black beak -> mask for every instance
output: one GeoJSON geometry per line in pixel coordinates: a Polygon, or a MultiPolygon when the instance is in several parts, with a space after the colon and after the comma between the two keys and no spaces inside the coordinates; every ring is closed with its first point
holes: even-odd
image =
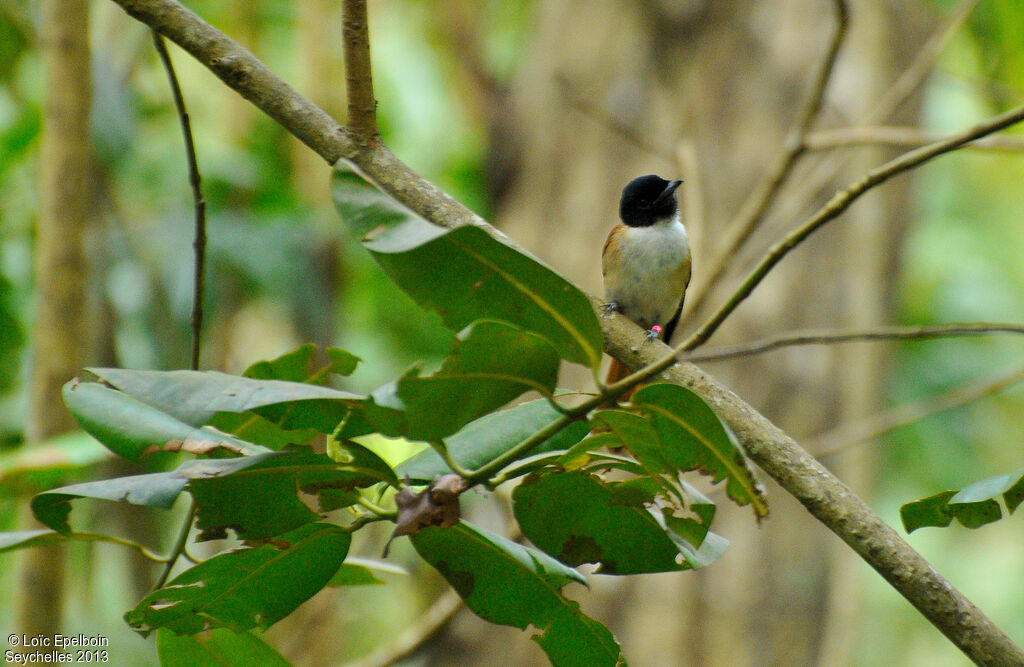
{"type": "Polygon", "coordinates": [[[658,196],[652,205],[655,206],[659,204],[673,195],[678,187],[684,182],[678,179],[670,181],[663,191],[658,196]]]}

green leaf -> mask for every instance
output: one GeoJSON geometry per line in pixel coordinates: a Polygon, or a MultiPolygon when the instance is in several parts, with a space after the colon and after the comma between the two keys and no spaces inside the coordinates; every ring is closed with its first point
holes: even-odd
{"type": "Polygon", "coordinates": [[[946,527],[951,523],[953,516],[948,506],[948,500],[955,495],[957,491],[950,490],[905,504],[900,509],[900,515],[905,530],[909,533],[919,528],[927,526],[934,527],[946,527]]]}
{"type": "Polygon", "coordinates": [[[162,588],[145,597],[125,618],[132,628],[144,635],[158,628],[166,628],[180,634],[192,635],[209,628],[227,628],[240,633],[255,627],[265,629],[287,615],[326,585],[344,560],[351,542],[351,536],[336,525],[316,523],[304,526],[265,545],[220,554],[185,571],[162,588]]]}
{"type": "Polygon", "coordinates": [[[538,261],[502,243],[480,228],[468,226],[447,230],[428,223],[389,198],[344,161],[339,161],[334,172],[333,193],[336,207],[340,215],[363,240],[366,247],[388,275],[422,307],[439,312],[446,326],[458,332],[476,320],[495,319],[513,323],[550,341],[562,358],[596,368],[600,362],[602,346],[600,325],[587,297],[569,282],[538,261]]]}
{"type": "Polygon", "coordinates": [[[219,432],[209,427],[198,428],[129,395],[93,382],[84,383],[70,382],[63,387],[64,402],[83,429],[116,454],[130,460],[137,461],[144,455],[164,448],[174,441],[230,450],[235,452],[252,454],[267,451],[261,447],[219,432]]]}
{"type": "Polygon", "coordinates": [[[389,409],[382,420],[379,412],[368,412],[367,417],[381,433],[425,441],[441,439],[454,433],[471,421],[489,413],[531,389],[548,394],[553,393],[560,361],[548,341],[503,322],[480,321],[459,334],[454,349],[435,374],[420,377],[417,368],[373,393],[372,398],[375,404],[389,409]]]}
{"type": "MultiPolygon", "coordinates": [[[[345,414],[341,409],[326,419],[325,429],[285,429],[280,424],[291,423],[296,419],[289,414],[295,411],[301,413],[310,409],[310,404],[285,403],[254,408],[257,412],[218,412],[210,422],[219,429],[273,449],[279,450],[289,445],[309,443],[321,432],[336,425],[345,414]]],[[[325,384],[331,374],[351,375],[360,359],[342,349],[327,348],[328,364],[313,371],[315,344],[306,344],[273,360],[259,362],[249,367],[242,375],[250,378],[266,380],[281,380],[321,385],[325,384]]]]}
{"type": "MultiPolygon", "coordinates": [[[[687,561],[665,527],[665,522],[659,523],[653,515],[661,513],[656,509],[648,510],[645,506],[653,503],[658,486],[650,483],[645,488],[635,483],[604,482],[599,476],[582,473],[561,473],[548,470],[530,475],[513,491],[514,513],[524,535],[540,548],[564,563],[575,566],[585,563],[600,563],[598,572],[606,574],[632,574],[683,570],[697,565],[687,561]]],[[[651,482],[647,480],[631,480],[636,482],[651,482]]]]}
{"type": "Polygon", "coordinates": [[[621,665],[625,662],[620,648],[609,630],[598,622],[582,614],[577,603],[562,596],[559,589],[571,581],[586,583],[581,574],[546,555],[464,522],[449,528],[430,527],[410,537],[419,555],[438,570],[477,615],[490,622],[525,629],[532,625],[540,631],[533,637],[547,654],[552,665],[621,665]]]}
{"type": "Polygon", "coordinates": [[[321,494],[327,495],[329,506],[320,501],[318,509],[323,512],[335,509],[338,495],[330,492],[368,486],[384,481],[397,484],[395,474],[371,452],[351,443],[358,456],[352,456],[348,462],[340,463],[326,456],[306,451],[283,452],[246,468],[214,477],[192,479],[188,488],[196,503],[199,540],[224,539],[230,527],[241,540],[265,539],[279,535],[320,518],[299,496],[299,491],[311,494],[319,502],[321,494]]]}
{"type": "Polygon", "coordinates": [[[313,384],[276,380],[264,380],[235,376],[212,371],[148,371],[102,368],[89,368],[91,372],[127,394],[193,426],[208,423],[217,412],[243,413],[287,403],[293,405],[282,407],[276,414],[263,414],[286,429],[314,428],[324,433],[331,433],[353,404],[363,400],[361,396],[313,384]]]}
{"type": "Polygon", "coordinates": [[[274,649],[250,632],[239,633],[221,628],[190,635],[178,635],[170,631],[161,629],[157,633],[157,652],[161,667],[222,667],[226,665],[257,665],[269,667],[289,667],[290,663],[274,649]]]}
{"type": "Polygon", "coordinates": [[[977,528],[1000,519],[1002,515],[998,500],[1001,496],[1010,514],[1019,506],[1024,492],[1024,468],[1013,472],[981,480],[970,485],[959,491],[949,490],[903,505],[900,510],[901,518],[905,529],[908,533],[922,527],[948,527],[954,518],[962,525],[968,528],[977,528]]]}
{"type": "MultiPolygon", "coordinates": [[[[493,460],[529,436],[563,416],[552,407],[548,401],[542,399],[527,402],[509,409],[487,415],[469,424],[446,441],[448,452],[457,463],[470,470],[474,470],[493,460]]],[[[432,449],[427,449],[412,457],[398,466],[396,471],[400,477],[410,476],[414,482],[430,482],[437,475],[443,475],[451,472],[441,457],[432,449]]],[[[531,454],[568,449],[585,436],[589,427],[582,421],[569,426],[537,447],[531,454]]]]}
{"type": "MultiPolygon", "coordinates": [[[[697,470],[710,476],[715,484],[725,479],[727,495],[739,505],[750,505],[759,520],[767,515],[768,509],[763,490],[747,463],[743,452],[735,438],[700,396],[683,386],[662,383],[645,386],[633,395],[631,401],[650,421],[658,435],[661,445],[659,457],[670,469],[681,472],[697,470]]],[[[644,444],[631,439],[625,446],[644,451],[644,444]]]]}
{"type": "Polygon", "coordinates": [[[269,457],[279,456],[275,452],[251,457],[224,459],[207,459],[187,461],[174,471],[131,476],[69,485],[37,494],[31,501],[32,512],[41,523],[65,535],[70,534],[70,527],[67,520],[71,510],[71,501],[80,498],[100,499],[165,509],[170,509],[191,478],[210,477],[233,472],[259,463],[269,457]]]}
{"type": "Polygon", "coordinates": [[[256,362],[243,372],[243,376],[255,379],[270,379],[322,385],[328,379],[329,374],[350,375],[354,372],[361,358],[339,348],[327,348],[326,353],[329,363],[313,370],[314,356],[317,349],[316,344],[308,343],[272,360],[256,362]]]}

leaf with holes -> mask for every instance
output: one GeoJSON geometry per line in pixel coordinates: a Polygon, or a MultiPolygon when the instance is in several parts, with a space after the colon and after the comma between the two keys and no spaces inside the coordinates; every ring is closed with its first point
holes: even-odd
{"type": "Polygon", "coordinates": [[[727,495],[739,505],[750,505],[759,520],[767,515],[768,508],[764,493],[734,436],[699,395],[682,386],[662,383],[645,386],[633,395],[631,402],[652,424],[661,444],[659,455],[663,464],[679,472],[697,470],[711,477],[715,484],[725,479],[727,495]]]}
{"type": "Polygon", "coordinates": [[[908,533],[922,527],[948,527],[954,518],[966,528],[977,528],[1000,519],[1003,515],[998,500],[1002,499],[1011,515],[1024,497],[1024,468],[1013,472],[981,480],[958,491],[950,490],[903,505],[899,511],[905,529],[908,533]]]}
{"type": "Polygon", "coordinates": [[[192,635],[211,628],[227,628],[240,633],[256,627],[265,629],[291,613],[299,605],[327,585],[344,560],[351,542],[351,536],[336,525],[316,523],[304,526],[262,546],[231,551],[217,555],[183,572],[163,587],[147,596],[124,617],[130,626],[144,636],[159,628],[166,628],[180,634],[192,635]]]}
{"type": "Polygon", "coordinates": [[[562,596],[559,589],[571,581],[586,583],[579,573],[545,554],[464,522],[448,528],[428,528],[410,537],[417,552],[442,574],[477,615],[491,622],[526,629],[532,625],[540,631],[533,637],[547,654],[553,665],[615,666],[625,664],[621,649],[608,629],[582,613],[577,603],[562,596]]]}
{"type": "MultiPolygon", "coordinates": [[[[660,490],[657,485],[644,478],[621,482],[608,482],[595,475],[582,473],[565,473],[546,470],[529,475],[513,492],[514,513],[524,535],[541,549],[569,565],[596,563],[600,565],[598,572],[605,574],[634,574],[683,570],[707,564],[710,554],[705,554],[694,563],[686,558],[698,548],[692,544],[683,552],[673,539],[670,516],[659,522],[656,517],[664,512],[655,505],[655,496],[660,490]]],[[[701,535],[697,547],[705,538],[701,535]]]]}

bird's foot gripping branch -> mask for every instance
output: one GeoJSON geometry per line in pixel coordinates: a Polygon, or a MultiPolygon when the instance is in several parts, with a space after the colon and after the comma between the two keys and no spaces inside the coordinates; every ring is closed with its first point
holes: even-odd
{"type": "Polygon", "coordinates": [[[723,553],[728,541],[710,530],[717,507],[682,475],[696,470],[725,485],[727,495],[762,519],[767,512],[764,496],[735,438],[700,397],[679,385],[652,384],[636,392],[628,405],[603,410],[614,393],[587,396],[555,389],[561,363],[583,364],[597,374],[602,348],[601,326],[587,296],[545,266],[474,227],[436,228],[403,209],[344,164],[336,170],[334,193],[339,213],[388,275],[422,307],[436,311],[455,334],[453,349],[435,373],[423,374],[417,366],[365,396],[334,389],[331,382],[356,370],[358,357],[334,348],[319,356],[311,344],[250,368],[240,377],[213,372],[94,369],[65,387],[64,400],[85,430],[119,456],[134,461],[168,456],[164,471],[72,485],[38,494],[31,508],[49,530],[0,536],[0,548],[13,549],[71,539],[105,539],[72,529],[71,508],[82,498],[169,509],[184,492],[192,498],[198,542],[234,534],[245,547],[223,552],[186,569],[148,595],[126,614],[126,622],[143,634],[157,630],[173,648],[200,631],[222,628],[244,633],[273,625],[324,586],[353,585],[373,577],[366,564],[345,564],[354,534],[371,522],[395,522],[394,537],[408,536],[419,556],[439,570],[473,611],[492,622],[540,630],[535,638],[554,663],[619,664],[622,652],[609,631],[560,592],[568,582],[587,583],[577,566],[593,563],[600,574],[621,575],[684,570],[709,565],[723,553]],[[460,494],[476,485],[490,488],[518,479],[512,497],[515,520],[535,547],[522,545],[460,518],[460,494]],[[372,449],[376,435],[423,443],[418,453],[393,466],[372,449]],[[542,398],[506,407],[531,390],[542,398]]]}

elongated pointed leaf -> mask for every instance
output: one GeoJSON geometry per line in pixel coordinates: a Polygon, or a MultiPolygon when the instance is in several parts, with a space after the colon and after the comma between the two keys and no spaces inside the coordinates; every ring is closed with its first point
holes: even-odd
{"type": "Polygon", "coordinates": [[[462,521],[451,528],[428,528],[410,537],[417,552],[441,573],[476,614],[491,622],[526,629],[532,625],[540,631],[532,637],[545,650],[552,665],[612,666],[625,664],[620,648],[609,630],[598,622],[582,614],[577,603],[562,596],[559,591],[569,581],[585,582],[581,574],[543,553],[515,543],[462,521]]]}
{"type": "Polygon", "coordinates": [[[387,274],[422,307],[439,312],[446,326],[457,332],[479,319],[496,319],[516,324],[549,340],[562,358],[596,368],[600,361],[602,345],[600,325],[586,296],[567,281],[542,263],[511,248],[479,228],[468,226],[447,230],[428,223],[392,200],[366,180],[348,163],[341,161],[336,165],[333,188],[334,201],[339,214],[364,240],[364,244],[387,274]]]}
{"type": "MultiPolygon", "coordinates": [[[[474,470],[493,460],[529,436],[547,426],[563,416],[545,400],[534,400],[483,417],[471,423],[447,440],[448,451],[454,460],[467,469],[474,470]]],[[[421,452],[398,466],[396,471],[400,477],[410,476],[415,482],[429,482],[437,475],[443,475],[451,472],[441,457],[434,450],[430,449],[421,452]]],[[[579,422],[569,426],[551,438],[540,444],[531,454],[568,449],[585,436],[588,430],[586,423],[579,422]]]]}
{"type": "Polygon", "coordinates": [[[212,371],[147,371],[91,367],[90,371],[127,394],[187,423],[198,426],[209,422],[216,412],[243,412],[262,409],[285,403],[297,403],[287,414],[287,422],[280,424],[286,428],[314,428],[329,434],[344,417],[351,403],[363,400],[361,396],[313,384],[275,380],[264,380],[235,376],[212,371]]]}
{"type": "Polygon", "coordinates": [[[91,498],[169,509],[191,479],[210,477],[233,472],[259,463],[278,454],[271,453],[248,457],[212,460],[208,459],[187,461],[174,471],[131,476],[70,485],[37,494],[31,501],[32,512],[41,523],[65,535],[70,533],[68,518],[71,511],[71,501],[81,498],[91,498]]]}
{"type": "Polygon", "coordinates": [[[250,632],[240,633],[221,628],[192,635],[179,635],[167,630],[158,630],[157,635],[157,652],[161,667],[221,667],[227,665],[258,665],[262,667],[290,667],[290,663],[274,649],[250,632]]]}
{"type": "Polygon", "coordinates": [[[220,447],[234,452],[252,454],[264,452],[263,448],[207,427],[198,428],[129,395],[96,383],[82,383],[70,382],[63,387],[63,395],[65,403],[83,429],[116,454],[130,460],[138,460],[145,454],[165,448],[169,443],[202,442],[212,449],[220,447]]]}
{"type": "Polygon", "coordinates": [[[325,586],[343,562],[351,541],[350,535],[334,525],[317,523],[304,526],[266,545],[223,553],[186,570],[162,588],[150,594],[124,617],[130,626],[144,636],[157,628],[166,628],[180,634],[195,634],[205,629],[222,627],[241,632],[257,627],[264,629],[291,613],[299,605],[325,586]]]}
{"type": "MultiPolygon", "coordinates": [[[[662,445],[660,456],[667,465],[680,472],[697,470],[710,476],[715,483],[726,480],[726,494],[737,504],[751,506],[758,520],[767,515],[768,508],[764,493],[735,438],[705,402],[697,394],[682,386],[671,384],[653,384],[642,388],[630,400],[650,421],[657,432],[662,445]]],[[[633,442],[633,446],[643,447],[640,443],[633,442]]]]}

